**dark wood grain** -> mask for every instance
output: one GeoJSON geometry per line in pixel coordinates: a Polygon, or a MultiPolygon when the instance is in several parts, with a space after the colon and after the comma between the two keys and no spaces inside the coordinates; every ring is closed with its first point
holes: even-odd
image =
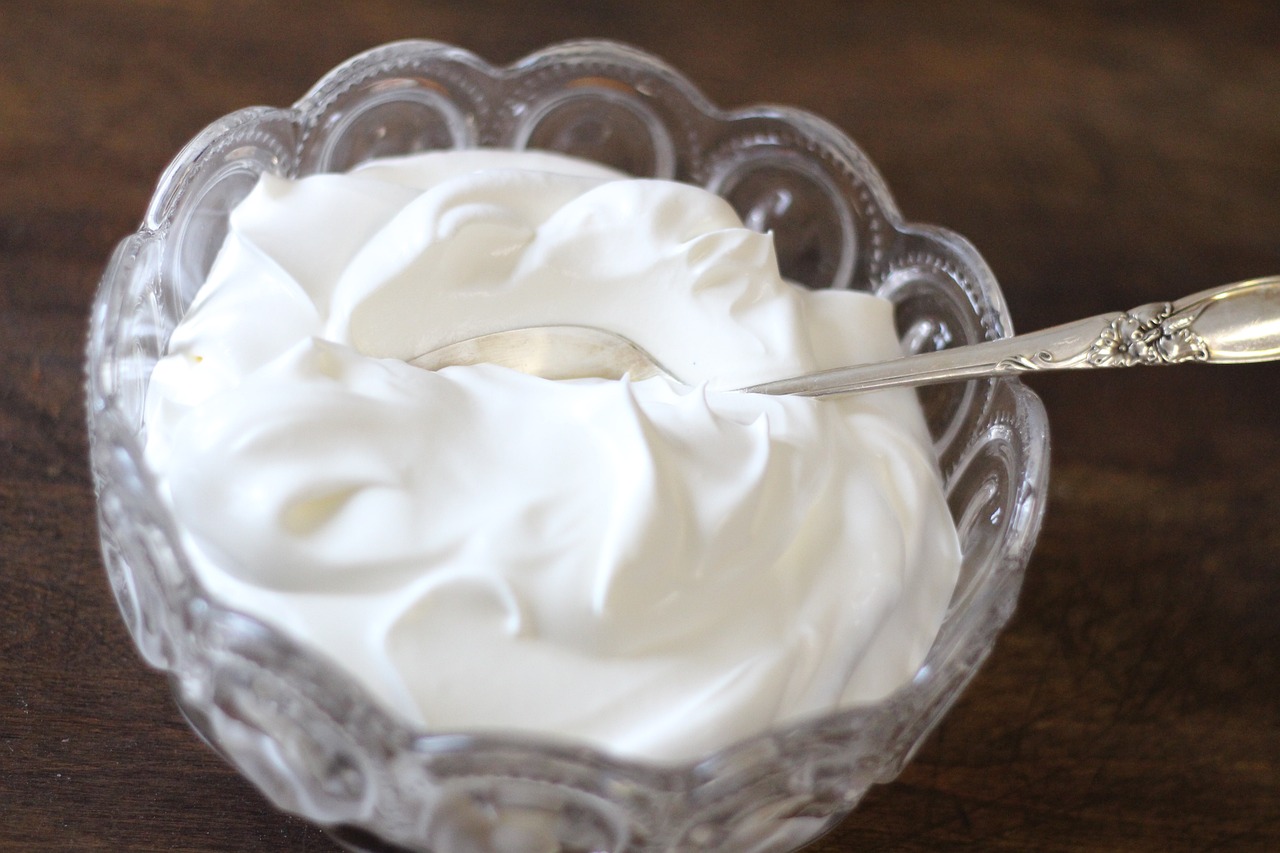
{"type": "MultiPolygon", "coordinates": [[[[946,224],[969,237],[992,263],[1023,330],[1280,269],[1280,5],[1256,3],[736,3],[731,7],[665,2],[307,2],[68,0],[40,3],[0,2],[0,850],[334,851],[320,831],[278,812],[192,736],[172,705],[164,679],[143,666],[126,637],[99,564],[82,412],[81,352],[89,301],[112,244],[135,226],[161,168],[207,122],[242,105],[290,103],[334,63],[377,43],[412,36],[450,41],[502,62],[564,37],[601,36],[628,41],[667,57],[724,106],[766,101],[800,104],[847,130],[879,164],[909,218],[946,224]]],[[[975,683],[896,783],[879,788],[815,850],[1280,850],[1280,364],[1038,378],[1054,431],[1051,507],[1014,621],[975,683]]]]}

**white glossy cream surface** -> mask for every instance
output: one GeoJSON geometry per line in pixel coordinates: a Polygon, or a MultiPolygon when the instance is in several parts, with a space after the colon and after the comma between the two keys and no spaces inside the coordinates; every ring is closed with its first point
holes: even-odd
{"type": "Polygon", "coordinates": [[[815,369],[894,356],[898,350],[889,304],[861,293],[805,291],[780,279],[770,237],[749,231],[722,199],[679,183],[628,179],[597,166],[547,154],[476,151],[421,155],[296,181],[267,176],[234,212],[226,244],[153,375],[147,407],[148,457],[187,537],[198,575],[216,596],[277,626],[337,662],[393,710],[436,730],[521,730],[586,741],[617,754],[662,762],[687,760],[783,721],[882,697],[913,675],[934,637],[957,578],[958,546],[921,416],[910,391],[814,400],[722,390],[815,369]],[[440,344],[503,328],[546,323],[592,324],[632,337],[685,381],[545,380],[490,366],[420,370],[404,361],[440,344]]]}

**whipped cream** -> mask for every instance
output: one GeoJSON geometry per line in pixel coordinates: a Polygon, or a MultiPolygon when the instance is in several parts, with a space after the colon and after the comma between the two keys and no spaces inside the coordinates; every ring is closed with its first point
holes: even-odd
{"type": "Polygon", "coordinates": [[[882,698],[913,676],[937,632],[958,575],[958,546],[924,421],[910,390],[822,399],[741,394],[726,389],[899,353],[889,304],[865,293],[804,290],[780,278],[770,236],[749,231],[723,199],[680,183],[631,179],[596,165],[552,154],[480,150],[418,155],[294,181],[267,175],[232,213],[226,242],[152,377],[146,409],[147,457],[183,531],[194,568],[212,595],[275,626],[342,667],[391,710],[432,730],[516,730],[584,741],[615,754],[658,762],[686,761],[782,722],[882,698]],[[545,380],[489,365],[423,371],[405,361],[439,345],[504,328],[553,323],[594,325],[631,337],[685,381],[545,380]]]}

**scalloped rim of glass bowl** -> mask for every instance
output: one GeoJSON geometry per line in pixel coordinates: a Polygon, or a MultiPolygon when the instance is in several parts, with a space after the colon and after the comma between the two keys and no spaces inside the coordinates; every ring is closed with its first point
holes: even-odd
{"type": "MultiPolygon", "coordinates": [[[[196,204],[187,199],[193,182],[200,181],[197,199],[232,174],[248,180],[267,168],[289,175],[329,170],[342,138],[324,127],[342,127],[343,116],[325,115],[340,98],[388,71],[443,61],[471,86],[476,113],[458,111],[447,123],[465,146],[501,143],[497,128],[529,138],[530,128],[513,130],[522,85],[564,62],[603,74],[598,66],[622,67],[640,74],[661,97],[677,96],[685,125],[674,130],[672,156],[657,156],[665,177],[703,183],[715,181],[715,147],[690,156],[686,144],[738,123],[758,121],[789,128],[818,156],[841,159],[836,168],[852,170],[871,214],[871,231],[885,223],[889,233],[860,235],[853,250],[868,255],[838,273],[884,291],[915,269],[951,278],[975,311],[976,334],[992,338],[1012,333],[1007,308],[991,272],[968,241],[942,228],[904,223],[878,172],[859,148],[833,125],[798,109],[759,105],[725,112],[713,106],[686,78],[659,60],[624,44],[589,40],[554,44],[504,68],[491,66],[465,50],[435,42],[399,41],[359,54],[328,73],[290,109],[251,107],[216,120],[186,145],[163,173],[139,231],[122,241],[105,273],[94,305],[89,342],[88,385],[91,452],[103,523],[103,548],[114,591],[141,652],[150,663],[171,673],[177,698],[199,733],[203,706],[216,702],[212,685],[216,667],[200,651],[215,638],[246,661],[268,652],[297,696],[347,733],[359,731],[357,750],[379,742],[387,755],[408,752],[427,762],[464,751],[472,757],[530,755],[562,764],[566,779],[581,781],[587,771],[690,799],[685,816],[713,812],[719,785],[794,769],[794,754],[846,749],[857,739],[894,744],[868,771],[873,783],[894,778],[983,661],[1011,612],[1043,514],[1047,479],[1048,427],[1038,398],[1014,379],[968,383],[956,410],[989,409],[996,395],[1008,395],[1025,422],[999,417],[995,426],[1025,430],[1020,484],[1002,547],[990,557],[1001,563],[957,593],[951,607],[985,615],[981,630],[960,631],[950,614],[917,677],[878,704],[837,710],[815,719],[770,730],[686,765],[662,766],[612,756],[591,748],[528,735],[434,733],[413,727],[376,706],[328,663],[309,656],[280,633],[214,600],[201,588],[180,548],[176,523],[163,508],[151,475],[142,462],[142,423],[119,394],[122,344],[139,315],[122,313],[124,291],[141,263],[155,266],[154,311],[183,296],[170,291],[177,273],[168,244],[180,244],[196,204]],[[140,612],[126,550],[171,550],[170,578],[158,577],[166,613],[140,612]],[[108,541],[108,529],[138,523],[137,510],[110,505],[122,496],[140,502],[157,543],[108,541]],[[213,178],[200,170],[221,157],[213,178]],[[495,101],[492,93],[505,87],[511,91],[495,101]],[[143,642],[148,619],[155,636],[143,642]]],[[[978,445],[971,439],[944,468],[949,488],[978,445]]],[[[341,819],[378,830],[367,802],[341,819]]],[[[280,802],[276,805],[323,821],[335,818],[299,802],[280,802]]],[[[430,106],[449,102],[426,80],[415,97],[430,106]]],[[[379,97],[395,102],[397,87],[387,83],[379,97]]],[[[240,766],[261,787],[271,785],[240,766]]],[[[847,812],[867,788],[853,793],[847,812]]],[[[364,799],[377,799],[377,783],[364,799]]],[[[951,447],[955,435],[938,440],[951,447]]]]}

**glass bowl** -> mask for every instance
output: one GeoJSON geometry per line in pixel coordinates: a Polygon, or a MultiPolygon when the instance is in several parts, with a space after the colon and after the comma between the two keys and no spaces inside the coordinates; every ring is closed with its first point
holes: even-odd
{"type": "Polygon", "coordinates": [[[892,299],[905,350],[929,350],[1011,335],[1006,305],[991,272],[969,242],[943,229],[904,223],[877,171],[858,147],[827,122],[783,106],[717,110],[681,75],[651,56],[612,42],[582,41],[554,45],[508,67],[494,68],[463,49],[414,40],[378,47],[337,67],[290,109],[251,107],[217,120],[187,145],[165,171],[138,231],[120,243],[103,277],[92,311],[87,370],[88,418],[104,560],[111,585],[131,634],[147,663],[169,674],[177,702],[195,729],[281,809],[307,817],[352,850],[785,851],[804,845],[849,812],[872,784],[893,779],[985,659],[1012,610],[1045,507],[1048,443],[1045,415],[1038,399],[1015,379],[974,381],[920,391],[964,551],[961,577],[940,632],[916,677],[883,701],[772,730],[682,766],[652,765],[518,734],[485,736],[417,730],[382,709],[343,675],[269,626],[215,600],[196,581],[173,520],[143,462],[143,403],[151,371],[223,242],[229,212],[265,170],[289,176],[344,170],[372,158],[431,149],[495,147],[551,149],[595,160],[631,173],[697,183],[728,199],[750,227],[774,232],[783,274],[809,287],[864,288],[892,299]]]}

